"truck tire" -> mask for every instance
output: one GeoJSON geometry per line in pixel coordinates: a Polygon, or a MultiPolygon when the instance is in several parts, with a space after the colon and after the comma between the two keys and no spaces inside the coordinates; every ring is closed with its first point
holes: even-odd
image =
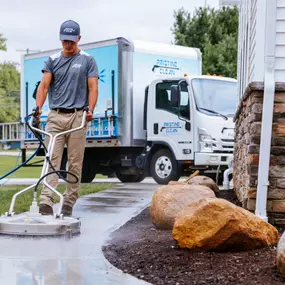
{"type": "Polygon", "coordinates": [[[118,179],[123,183],[138,183],[142,181],[143,181],[146,176],[144,171],[140,172],[139,169],[137,174],[126,174],[122,173],[121,168],[117,168],[115,171],[115,173],[118,179]]]}
{"type": "Polygon", "coordinates": [[[180,175],[177,162],[171,152],[167,149],[159,149],[153,156],[151,160],[150,167],[150,171],[151,175],[155,181],[159,184],[165,185],[169,183],[171,181],[175,181],[179,180],[180,176],[180,175]]]}
{"type": "Polygon", "coordinates": [[[88,169],[82,168],[81,181],[81,183],[91,183],[94,179],[96,175],[96,173],[88,171],[90,170],[88,169]]]}
{"type": "MultiPolygon", "coordinates": [[[[67,170],[67,162],[68,160],[66,152],[64,152],[62,158],[60,169],[61,170],[67,170]]],[[[60,175],[65,178],[67,178],[67,174],[65,173],[61,173],[60,175]]]]}
{"type": "Polygon", "coordinates": [[[82,168],[81,179],[81,183],[91,183],[94,179],[96,175],[96,170],[97,170],[95,166],[93,165],[92,164],[91,160],[87,157],[85,157],[83,163],[82,168]]]}

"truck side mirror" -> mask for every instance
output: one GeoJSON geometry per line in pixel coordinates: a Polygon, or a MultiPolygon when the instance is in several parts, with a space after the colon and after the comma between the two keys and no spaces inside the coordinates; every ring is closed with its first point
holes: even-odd
{"type": "Polygon", "coordinates": [[[178,85],[172,85],[171,88],[171,107],[177,108],[179,107],[180,99],[180,89],[178,85]]]}

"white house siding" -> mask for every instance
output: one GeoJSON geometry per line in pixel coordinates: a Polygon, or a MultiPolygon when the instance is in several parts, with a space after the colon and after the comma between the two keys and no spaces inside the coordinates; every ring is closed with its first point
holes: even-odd
{"type": "Polygon", "coordinates": [[[255,68],[256,50],[257,46],[256,43],[256,37],[257,29],[256,31],[257,23],[257,0],[253,0],[255,1],[248,1],[248,5],[249,7],[248,11],[250,12],[249,19],[249,32],[250,30],[249,37],[249,74],[248,78],[249,82],[254,78],[255,72],[254,74],[255,68]]]}
{"type": "MultiPolygon", "coordinates": [[[[266,17],[266,2],[271,0],[241,0],[239,10],[240,8],[239,23],[239,40],[238,63],[238,79],[240,79],[239,88],[239,100],[241,99],[245,89],[250,82],[260,81],[263,82],[264,80],[265,33],[266,17]]],[[[285,0],[277,0],[276,15],[276,37],[275,60],[275,82],[285,82],[285,0]]]]}
{"type": "MultiPolygon", "coordinates": [[[[266,2],[271,0],[241,0],[239,9],[240,11],[239,20],[240,18],[239,29],[238,73],[239,85],[239,100],[241,99],[248,84],[252,82],[264,82],[264,68],[266,19],[266,2]]],[[[276,81],[280,81],[283,76],[285,69],[285,0],[277,0],[276,29],[276,64],[275,68],[276,72],[276,81]]]]}
{"type": "Polygon", "coordinates": [[[245,26],[246,28],[248,22],[247,19],[247,8],[248,0],[246,0],[240,5],[239,14],[239,27],[238,48],[238,70],[237,75],[239,80],[238,93],[239,100],[241,99],[243,91],[245,87],[247,75],[247,70],[246,66],[248,66],[247,55],[246,57],[248,45],[247,42],[247,33],[245,33],[245,26]]]}
{"type": "Polygon", "coordinates": [[[277,0],[277,4],[276,23],[276,40],[275,59],[275,81],[278,82],[285,82],[285,0],[277,0]]]}

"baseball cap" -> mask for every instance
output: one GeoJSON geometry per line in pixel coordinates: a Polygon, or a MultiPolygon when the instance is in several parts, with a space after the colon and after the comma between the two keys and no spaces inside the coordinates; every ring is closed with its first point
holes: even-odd
{"type": "Polygon", "coordinates": [[[72,20],[68,20],[64,22],[63,22],[60,28],[60,40],[66,40],[73,41],[77,41],[80,34],[80,28],[79,24],[72,20]]]}

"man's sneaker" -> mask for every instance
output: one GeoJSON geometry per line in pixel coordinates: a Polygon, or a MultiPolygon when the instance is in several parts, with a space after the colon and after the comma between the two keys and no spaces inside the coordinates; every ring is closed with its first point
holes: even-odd
{"type": "Polygon", "coordinates": [[[46,204],[40,204],[39,207],[39,212],[43,215],[53,215],[53,208],[50,206],[46,204]]]}
{"type": "Polygon", "coordinates": [[[65,216],[72,216],[72,210],[73,208],[71,206],[67,205],[63,205],[61,213],[65,216]]]}

